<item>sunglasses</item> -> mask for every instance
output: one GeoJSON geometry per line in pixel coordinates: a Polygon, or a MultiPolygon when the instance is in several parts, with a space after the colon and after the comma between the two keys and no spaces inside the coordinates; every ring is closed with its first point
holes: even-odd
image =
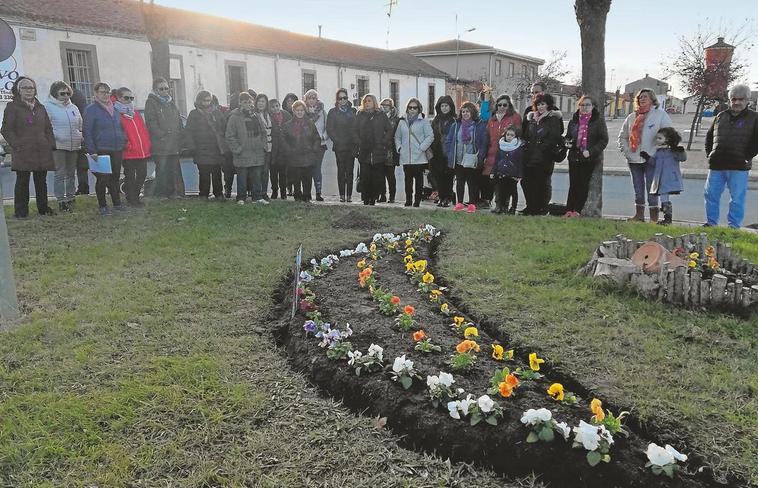
{"type": "Polygon", "coordinates": [[[127,101],[132,101],[136,98],[133,96],[123,96],[122,98],[127,101]]]}
{"type": "Polygon", "coordinates": [[[417,106],[410,106],[409,105],[408,110],[419,110],[419,107],[417,106]]]}
{"type": "Polygon", "coordinates": [[[506,103],[499,103],[498,102],[497,107],[506,107],[506,108],[510,105],[506,103]]]}
{"type": "Polygon", "coordinates": [[[342,96],[338,97],[338,100],[348,100],[348,97],[346,96],[342,96]]]}
{"type": "Polygon", "coordinates": [[[169,87],[160,87],[159,86],[158,91],[169,91],[169,87]]]}
{"type": "Polygon", "coordinates": [[[71,93],[70,93],[66,91],[62,91],[64,92],[60,92],[59,91],[58,96],[71,96],[71,93]]]}

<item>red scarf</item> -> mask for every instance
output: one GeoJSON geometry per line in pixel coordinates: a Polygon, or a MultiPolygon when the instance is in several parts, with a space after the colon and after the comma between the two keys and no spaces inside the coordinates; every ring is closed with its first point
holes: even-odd
{"type": "Polygon", "coordinates": [[[642,132],[646,116],[652,106],[650,106],[646,109],[638,108],[636,112],[636,117],[629,135],[629,141],[630,147],[633,152],[637,151],[640,145],[642,132]]]}
{"type": "Polygon", "coordinates": [[[299,139],[299,138],[303,137],[305,130],[305,117],[301,118],[293,117],[292,132],[295,137],[299,139]]]}

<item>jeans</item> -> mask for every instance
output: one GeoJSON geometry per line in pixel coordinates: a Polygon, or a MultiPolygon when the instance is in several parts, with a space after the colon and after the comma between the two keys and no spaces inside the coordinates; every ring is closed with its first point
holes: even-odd
{"type": "Polygon", "coordinates": [[[353,185],[352,183],[354,175],[355,159],[353,151],[341,151],[339,152],[335,152],[337,171],[338,192],[341,197],[352,196],[353,185]]]}
{"type": "Polygon", "coordinates": [[[173,155],[154,155],[153,158],[155,162],[156,174],[154,192],[154,196],[159,197],[172,197],[177,195],[177,176],[182,177],[176,173],[180,169],[179,164],[179,154],[173,155]]]}
{"type": "Polygon", "coordinates": [[[455,196],[453,192],[453,188],[454,170],[445,167],[444,169],[440,168],[435,168],[433,167],[430,172],[434,175],[434,178],[439,197],[441,201],[453,202],[455,200],[455,196]]]}
{"type": "Polygon", "coordinates": [[[628,163],[630,171],[635,194],[635,204],[645,206],[645,195],[647,195],[648,207],[659,207],[659,199],[657,195],[651,195],[650,190],[654,169],[654,167],[646,163],[628,163]]]}
{"type": "Polygon", "coordinates": [[[16,178],[14,192],[14,212],[16,217],[28,217],[28,207],[30,198],[29,189],[30,177],[33,176],[36,198],[36,203],[37,209],[40,214],[45,214],[48,210],[47,185],[46,181],[47,171],[43,170],[40,171],[16,171],[16,178]]]}
{"type": "Polygon", "coordinates": [[[287,173],[287,178],[288,184],[293,184],[293,194],[296,201],[300,201],[307,202],[311,200],[311,187],[313,171],[313,167],[307,166],[309,167],[289,167],[287,173]]]}
{"type": "Polygon", "coordinates": [[[76,173],[79,151],[53,150],[53,157],[55,164],[54,191],[55,196],[58,203],[65,203],[73,200],[76,192],[76,173]]]}
{"type": "Polygon", "coordinates": [[[415,203],[420,203],[424,184],[423,180],[425,165],[418,165],[408,164],[403,166],[405,186],[406,204],[415,203]]]}
{"type": "Polygon", "coordinates": [[[147,159],[132,159],[123,161],[123,166],[125,178],[124,190],[126,195],[126,199],[129,204],[138,204],[140,194],[145,182],[147,171],[147,159]]]}
{"type": "Polygon", "coordinates": [[[455,169],[456,185],[456,190],[458,202],[462,204],[464,201],[465,191],[466,185],[468,185],[469,203],[474,205],[478,196],[478,182],[481,170],[476,168],[465,168],[460,165],[456,165],[455,169]]]}
{"type": "Polygon", "coordinates": [[[581,212],[586,202],[588,196],[591,179],[595,164],[586,160],[579,161],[569,161],[569,175],[570,183],[566,207],[568,211],[581,212]]]}
{"type": "Polygon", "coordinates": [[[709,170],[704,190],[705,204],[705,210],[708,224],[713,225],[718,225],[719,221],[719,205],[721,196],[724,190],[725,186],[729,189],[730,199],[728,214],[727,218],[728,226],[732,228],[740,228],[742,224],[744,216],[748,183],[748,171],[738,170],[709,170]]]}
{"type": "Polygon", "coordinates": [[[220,164],[210,165],[201,164],[197,165],[199,174],[199,196],[207,198],[210,194],[212,186],[214,196],[218,197],[222,196],[224,191],[222,183],[222,172],[220,164]]]}
{"type": "Polygon", "coordinates": [[[326,150],[326,146],[321,146],[321,148],[315,153],[314,158],[315,164],[312,169],[312,173],[316,194],[321,194],[322,186],[322,164],[326,150]]]}
{"type": "Polygon", "coordinates": [[[112,202],[114,206],[121,206],[119,182],[121,173],[122,155],[121,151],[112,152],[100,151],[98,155],[106,155],[110,156],[112,172],[110,174],[104,173],[94,173],[96,180],[96,192],[99,208],[107,207],[106,188],[110,194],[112,202]]]}
{"type": "Polygon", "coordinates": [[[390,166],[384,165],[384,177],[382,180],[382,190],[381,195],[388,196],[389,202],[394,202],[396,194],[396,181],[395,170],[396,166],[390,166]]]}

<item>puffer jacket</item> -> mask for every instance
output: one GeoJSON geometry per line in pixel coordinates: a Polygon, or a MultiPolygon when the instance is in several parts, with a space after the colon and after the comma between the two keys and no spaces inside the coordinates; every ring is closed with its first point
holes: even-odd
{"type": "MultiPolygon", "coordinates": [[[[478,167],[482,167],[489,148],[489,136],[487,132],[486,121],[478,120],[474,122],[473,133],[474,149],[477,155],[478,167]]],[[[448,131],[444,146],[448,164],[448,168],[453,169],[456,165],[456,159],[458,139],[458,133],[461,127],[460,121],[455,121],[448,131]]]]}
{"type": "Polygon", "coordinates": [[[640,144],[637,151],[632,151],[629,142],[629,135],[633,127],[636,116],[635,112],[630,113],[626,118],[619,133],[618,140],[619,149],[627,160],[628,163],[644,163],[639,153],[644,151],[651,155],[655,153],[656,149],[655,138],[659,129],[667,127],[672,127],[672,122],[668,114],[662,109],[653,107],[646,115],[642,131],[640,144]]]}
{"type": "Polygon", "coordinates": [[[52,125],[53,131],[55,138],[55,149],[69,151],[77,151],[81,149],[83,138],[82,132],[83,126],[83,118],[76,105],[69,101],[65,104],[50,95],[44,104],[52,125]]]}
{"type": "Polygon", "coordinates": [[[359,144],[359,152],[358,159],[361,164],[382,165],[387,164],[388,150],[392,145],[393,138],[392,125],[388,117],[380,110],[372,109],[358,112],[358,122],[356,126],[357,133],[356,137],[359,144]]]}
{"type": "Polygon", "coordinates": [[[126,144],[126,138],[122,127],[120,114],[114,109],[112,116],[99,102],[95,102],[86,107],[84,118],[84,128],[83,133],[86,149],[90,153],[97,153],[101,151],[122,151],[126,144]]]}
{"type": "Polygon", "coordinates": [[[126,114],[121,114],[121,122],[127,141],[123,151],[123,160],[137,160],[146,159],[150,157],[152,153],[152,145],[149,133],[143,118],[136,109],[132,117],[126,114]]]}
{"type": "Polygon", "coordinates": [[[528,112],[526,124],[527,129],[523,136],[526,143],[525,166],[530,167],[552,168],[554,164],[554,149],[559,146],[563,147],[563,128],[562,113],[557,110],[549,110],[547,114],[545,115],[537,122],[535,117],[536,111],[528,112]]]}
{"type": "Polygon", "coordinates": [[[434,134],[430,122],[425,118],[424,114],[419,114],[415,121],[409,125],[407,117],[400,117],[394,136],[394,143],[399,156],[399,162],[403,165],[423,165],[428,164],[428,160],[426,156],[425,151],[431,147],[434,139],[434,134]]]}
{"type": "Polygon", "coordinates": [[[252,113],[245,113],[239,108],[233,110],[230,115],[227,124],[225,139],[233,155],[233,165],[236,167],[248,167],[263,166],[265,162],[266,130],[260,125],[259,118],[252,113]]]}
{"type": "MultiPolygon", "coordinates": [[[[504,131],[511,126],[520,128],[522,123],[521,117],[519,113],[514,111],[512,115],[504,115],[499,121],[496,113],[491,116],[487,122],[487,128],[490,141],[499,141],[503,136],[504,131]]],[[[483,170],[483,175],[489,175],[495,165],[496,156],[499,149],[498,144],[492,143],[489,147],[483,170]]]]}
{"type": "Polygon", "coordinates": [[[604,120],[600,115],[597,109],[593,108],[592,114],[588,123],[587,142],[588,144],[589,158],[584,158],[578,147],[579,113],[577,110],[568,125],[566,133],[566,138],[572,140],[572,146],[568,152],[568,158],[569,162],[588,162],[594,165],[603,161],[603,153],[609,141],[607,126],[604,120]]]}
{"type": "Polygon", "coordinates": [[[273,114],[271,115],[272,157],[272,165],[286,165],[286,156],[283,148],[281,139],[283,134],[283,126],[292,119],[292,115],[288,112],[284,110],[280,110],[280,116],[273,114]]]}
{"type": "Polygon", "coordinates": [[[178,109],[172,100],[165,104],[156,94],[150,93],[145,105],[145,121],[151,137],[153,155],[162,156],[179,154],[180,150],[182,126],[181,116],[178,109]]]}
{"type": "Polygon", "coordinates": [[[681,145],[673,149],[668,148],[658,149],[654,155],[648,159],[648,163],[654,167],[651,185],[650,193],[654,195],[669,194],[678,194],[684,191],[683,181],[679,163],[686,161],[687,157],[684,149],[681,145]]]}
{"type": "Polygon", "coordinates": [[[55,147],[55,140],[51,123],[44,106],[35,98],[33,109],[19,97],[15,97],[6,106],[3,116],[2,128],[0,132],[12,149],[12,163],[11,167],[13,171],[53,171],[55,167],[52,151],[55,147]]]}
{"type": "Polygon", "coordinates": [[[524,149],[523,144],[510,151],[505,151],[499,148],[500,140],[494,145],[498,148],[496,155],[496,163],[491,172],[497,177],[501,177],[522,178],[524,173],[523,164],[524,149]]]}
{"type": "Polygon", "coordinates": [[[706,136],[705,149],[708,159],[709,168],[713,170],[750,170],[752,166],[752,160],[758,153],[758,113],[746,107],[746,109],[734,116],[729,110],[719,113],[716,117],[706,136]]]}

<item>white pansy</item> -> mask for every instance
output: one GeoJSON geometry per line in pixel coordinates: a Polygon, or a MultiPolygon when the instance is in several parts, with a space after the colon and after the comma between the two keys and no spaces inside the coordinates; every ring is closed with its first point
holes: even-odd
{"type": "Polygon", "coordinates": [[[318,265],[318,261],[314,258],[309,262],[314,266],[317,266],[318,265]]]}
{"type": "Polygon", "coordinates": [[[609,446],[613,444],[614,443],[613,436],[610,431],[608,431],[603,425],[599,425],[601,426],[598,426],[598,432],[601,438],[603,438],[607,442],[609,446]]]}
{"type": "Polygon", "coordinates": [[[348,364],[352,366],[353,365],[354,365],[356,360],[360,359],[362,357],[362,353],[359,351],[349,351],[348,354],[349,359],[348,364]]]}
{"type": "Polygon", "coordinates": [[[349,257],[353,255],[354,253],[354,251],[350,249],[346,250],[341,250],[340,253],[340,257],[349,257]]]}
{"type": "Polygon", "coordinates": [[[427,376],[427,385],[428,387],[432,387],[436,386],[440,383],[440,379],[436,376],[427,376]]]}
{"type": "Polygon", "coordinates": [[[675,463],[675,459],[673,454],[666,449],[661,447],[654,443],[650,443],[647,448],[646,453],[647,457],[651,464],[660,467],[675,463]]]}
{"type": "Polygon", "coordinates": [[[373,242],[377,242],[382,239],[382,234],[380,233],[376,233],[373,237],[373,242]]]}
{"type": "Polygon", "coordinates": [[[365,243],[362,242],[358,244],[354,252],[357,254],[362,253],[367,253],[369,252],[367,247],[365,243]]]}
{"type": "Polygon", "coordinates": [[[580,423],[578,427],[574,427],[573,430],[575,433],[575,442],[581,444],[587,451],[595,451],[599,446],[600,437],[597,427],[580,420],[580,423]]]}
{"type": "Polygon", "coordinates": [[[477,401],[478,406],[482,413],[487,413],[491,412],[495,405],[495,402],[487,395],[482,395],[477,401]]]}
{"type": "Polygon", "coordinates": [[[307,283],[313,280],[313,278],[311,274],[306,271],[301,271],[299,276],[300,280],[301,281],[307,283]]]}
{"type": "Polygon", "coordinates": [[[412,370],[413,366],[413,361],[406,359],[405,355],[395,358],[393,365],[393,371],[397,373],[404,371],[408,371],[412,370]]]}
{"type": "Polygon", "coordinates": [[[548,409],[544,408],[541,408],[536,411],[537,418],[541,421],[546,422],[552,419],[552,414],[548,409]]]}
{"type": "Polygon", "coordinates": [[[667,444],[666,444],[664,449],[668,452],[673,455],[674,458],[678,461],[684,462],[688,459],[687,455],[681,453],[671,446],[667,444]]]}
{"type": "Polygon", "coordinates": [[[520,421],[526,425],[534,425],[539,422],[546,422],[552,419],[552,414],[549,410],[544,408],[541,408],[537,410],[533,409],[529,409],[523,413],[520,421]]]}
{"type": "Polygon", "coordinates": [[[375,344],[371,344],[368,350],[368,355],[376,357],[379,361],[383,361],[383,348],[375,344]]]}
{"type": "Polygon", "coordinates": [[[440,372],[439,379],[439,383],[443,385],[444,386],[450,387],[455,381],[450,373],[440,372]]]}
{"type": "Polygon", "coordinates": [[[554,425],[555,429],[563,436],[565,440],[568,440],[570,433],[570,429],[567,424],[566,422],[555,422],[554,425]]]}
{"type": "Polygon", "coordinates": [[[464,414],[462,415],[466,416],[469,414],[469,407],[477,403],[476,400],[473,399],[473,395],[469,394],[470,395],[467,395],[466,399],[459,401],[459,410],[464,414]]]}
{"type": "Polygon", "coordinates": [[[449,415],[453,418],[459,420],[461,419],[459,412],[459,402],[455,401],[451,401],[447,403],[447,407],[449,412],[449,415]]]}

